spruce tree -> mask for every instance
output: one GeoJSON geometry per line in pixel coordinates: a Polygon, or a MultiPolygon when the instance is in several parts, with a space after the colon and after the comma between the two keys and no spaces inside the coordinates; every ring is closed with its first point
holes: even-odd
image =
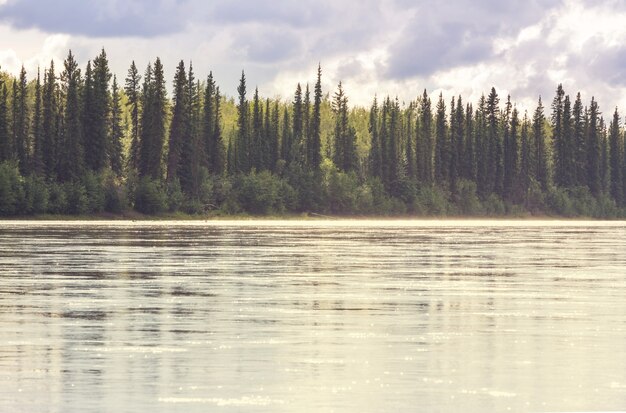
{"type": "Polygon", "coordinates": [[[569,95],[566,95],[564,101],[563,107],[562,130],[561,159],[561,169],[559,181],[560,185],[567,188],[572,187],[576,184],[576,162],[575,157],[576,149],[574,139],[574,126],[572,116],[572,109],[569,95]]]}
{"type": "Polygon", "coordinates": [[[11,139],[9,127],[8,104],[8,93],[6,85],[1,75],[0,78],[0,163],[11,159],[11,139]]]}
{"type": "Polygon", "coordinates": [[[527,113],[525,113],[522,123],[521,132],[520,164],[520,183],[523,193],[526,194],[530,186],[531,181],[535,179],[535,167],[533,147],[529,131],[530,127],[530,122],[527,113]]]}
{"type": "Polygon", "coordinates": [[[486,114],[487,125],[486,146],[486,162],[487,160],[485,179],[485,190],[487,194],[492,192],[502,195],[502,176],[503,172],[502,157],[502,146],[500,134],[499,98],[493,86],[487,99],[486,114]]]}
{"type": "Polygon", "coordinates": [[[162,179],[162,165],[163,147],[165,139],[165,122],[167,106],[167,101],[164,72],[162,64],[158,56],[153,67],[149,64],[144,77],[144,81],[142,89],[142,112],[140,134],[140,144],[139,175],[142,177],[149,177],[154,180],[158,180],[162,179]]]}
{"type": "Polygon", "coordinates": [[[26,72],[22,65],[20,72],[18,81],[13,83],[13,146],[13,156],[17,159],[20,172],[25,175],[29,165],[29,150],[30,146],[29,131],[29,114],[26,72]]]}
{"type": "Polygon", "coordinates": [[[129,108],[130,113],[131,135],[131,141],[129,159],[129,164],[132,169],[136,169],[138,166],[140,138],[140,108],[141,98],[140,85],[141,79],[134,61],[133,61],[128,71],[128,74],[125,81],[125,86],[124,90],[128,100],[126,104],[129,108]]]}
{"type": "Polygon", "coordinates": [[[552,113],[551,118],[552,134],[552,138],[554,158],[554,180],[556,185],[563,187],[567,186],[568,177],[566,175],[566,139],[564,135],[564,98],[565,94],[562,86],[560,83],[557,88],[556,95],[552,103],[552,113]]]}
{"type": "Polygon", "coordinates": [[[549,183],[548,156],[546,144],[545,122],[544,109],[540,96],[533,118],[533,140],[535,152],[534,159],[535,157],[536,167],[535,176],[537,181],[541,186],[542,190],[547,191],[549,183]]]}
{"type": "Polygon", "coordinates": [[[57,179],[57,169],[59,149],[59,134],[60,130],[58,120],[60,116],[60,111],[58,105],[58,89],[54,67],[54,63],[52,60],[49,68],[44,75],[44,80],[42,102],[42,148],[43,170],[46,176],[50,179],[57,179]]]}
{"type": "Polygon", "coordinates": [[[431,102],[426,90],[424,88],[420,110],[420,126],[421,156],[421,171],[418,171],[420,180],[423,184],[431,185],[433,182],[433,155],[434,145],[432,133],[432,121],[431,102]]]}
{"type": "Polygon", "coordinates": [[[85,163],[84,158],[83,134],[80,99],[79,95],[81,82],[81,72],[71,50],[64,62],[64,70],[61,76],[63,94],[65,98],[62,131],[62,143],[59,147],[59,165],[58,174],[61,181],[75,181],[81,178],[85,163]]]}
{"type": "Polygon", "coordinates": [[[109,120],[110,102],[109,83],[111,78],[111,74],[109,70],[107,57],[104,48],[99,55],[93,61],[93,103],[91,117],[92,124],[91,127],[92,136],[85,135],[85,157],[87,166],[92,170],[99,171],[110,166],[110,161],[108,157],[110,145],[109,144],[109,120]]]}
{"type": "Polygon", "coordinates": [[[313,111],[311,121],[309,138],[307,141],[307,158],[309,167],[314,171],[319,171],[321,160],[321,107],[322,99],[321,76],[321,65],[318,65],[317,80],[314,89],[313,111]]]}
{"type": "Polygon", "coordinates": [[[308,82],[305,89],[303,104],[303,135],[301,143],[297,146],[298,151],[296,155],[296,158],[301,165],[308,167],[308,152],[307,147],[309,139],[311,132],[311,109],[310,92],[308,82]]]}
{"type": "Polygon", "coordinates": [[[42,115],[42,88],[39,68],[38,67],[37,78],[35,85],[35,97],[32,124],[32,140],[33,144],[32,155],[32,171],[38,175],[42,176],[44,172],[43,154],[44,148],[43,144],[42,115]]]}
{"type": "Polygon", "coordinates": [[[122,122],[122,115],[121,98],[116,78],[116,76],[113,77],[110,121],[108,143],[108,152],[112,170],[118,178],[121,178],[123,173],[124,158],[122,141],[124,134],[122,122]]]}
{"type": "Polygon", "coordinates": [[[173,182],[180,178],[180,174],[181,160],[184,142],[189,139],[189,112],[188,108],[189,104],[189,93],[186,68],[182,59],[178,64],[174,79],[172,119],[170,124],[170,128],[168,146],[167,178],[168,182],[173,182]]]}
{"type": "Polygon", "coordinates": [[[238,123],[237,148],[237,164],[234,169],[239,172],[249,172],[251,167],[250,160],[250,139],[248,113],[248,102],[246,98],[246,82],[243,70],[239,85],[237,90],[239,95],[237,110],[238,110],[238,123]]]}
{"type": "Polygon", "coordinates": [[[258,92],[258,88],[255,88],[252,104],[252,125],[250,150],[250,155],[251,167],[258,171],[264,170],[263,159],[264,161],[264,140],[262,135],[263,123],[262,125],[263,119],[261,104],[258,92]]]}
{"type": "Polygon", "coordinates": [[[481,95],[475,115],[475,126],[474,130],[475,144],[476,179],[477,188],[480,195],[486,197],[489,193],[490,189],[489,184],[490,180],[489,173],[489,149],[489,144],[487,136],[487,102],[485,96],[481,95]]]}
{"type": "Polygon", "coordinates": [[[587,167],[586,144],[586,132],[584,112],[580,93],[578,93],[573,108],[573,116],[572,120],[573,124],[573,135],[571,144],[573,148],[572,160],[574,168],[574,180],[575,186],[587,186],[587,167]]]}
{"type": "Polygon", "coordinates": [[[587,183],[590,190],[594,196],[598,196],[602,190],[601,167],[601,146],[599,122],[600,113],[599,112],[597,103],[593,97],[591,103],[589,110],[586,144],[587,154],[587,183]]]}
{"type": "Polygon", "coordinates": [[[442,94],[440,94],[436,110],[435,160],[435,181],[438,185],[447,186],[448,182],[448,163],[449,156],[448,127],[446,119],[446,109],[442,94]]]}
{"type": "Polygon", "coordinates": [[[298,83],[296,89],[292,106],[293,108],[293,112],[292,133],[284,139],[282,147],[283,159],[288,163],[294,160],[295,155],[298,151],[294,148],[301,146],[303,139],[303,106],[302,91],[300,83],[298,83]]]}
{"type": "Polygon", "coordinates": [[[405,151],[406,174],[410,181],[414,182],[416,178],[415,145],[414,127],[415,123],[413,118],[414,114],[414,103],[411,102],[405,112],[405,131],[406,135],[404,140],[405,146],[405,151]]]}
{"type": "Polygon", "coordinates": [[[279,131],[280,127],[279,125],[280,113],[279,103],[277,99],[273,105],[271,112],[269,130],[270,142],[270,146],[269,169],[274,172],[276,172],[276,168],[277,162],[280,157],[280,135],[279,131]]]}
{"type": "Polygon", "coordinates": [[[457,105],[454,114],[454,140],[453,138],[454,145],[452,148],[452,155],[450,167],[450,179],[451,189],[456,192],[458,179],[460,179],[462,175],[463,163],[463,153],[465,149],[464,143],[465,137],[465,114],[461,96],[459,94],[457,101],[457,105]]]}
{"type": "Polygon", "coordinates": [[[379,137],[379,132],[378,121],[379,113],[377,100],[376,96],[370,109],[369,120],[369,129],[371,145],[370,144],[369,163],[369,175],[375,177],[382,178],[382,164],[381,147],[379,137]]]}
{"type": "Polygon", "coordinates": [[[472,103],[466,105],[465,116],[464,151],[464,178],[476,182],[476,173],[477,169],[476,160],[475,148],[474,125],[474,116],[472,103]]]}
{"type": "MultiPolygon", "coordinates": [[[[505,197],[510,200],[513,198],[514,191],[518,180],[518,144],[519,122],[519,115],[517,109],[514,107],[511,114],[510,129],[508,127],[505,133],[504,148],[504,168],[503,191],[505,197]]],[[[510,110],[510,99],[507,100],[507,111],[510,110]]]]}
{"type": "Polygon", "coordinates": [[[225,165],[222,133],[221,122],[221,99],[220,88],[216,86],[215,93],[214,126],[214,128],[211,146],[213,150],[211,159],[212,167],[211,171],[215,174],[222,174],[225,169],[225,165]]]}
{"type": "Polygon", "coordinates": [[[623,165],[624,161],[622,157],[622,147],[620,121],[620,119],[618,111],[616,107],[610,127],[609,138],[610,142],[609,146],[610,152],[610,192],[613,199],[620,205],[623,203],[623,165]]]}
{"type": "Polygon", "coordinates": [[[351,154],[345,153],[349,146],[348,141],[348,128],[347,97],[345,96],[341,82],[339,82],[337,91],[334,96],[333,101],[333,112],[335,116],[334,147],[334,165],[340,170],[345,171],[349,170],[349,162],[348,158],[351,154]]]}
{"type": "Polygon", "coordinates": [[[183,137],[181,144],[181,149],[179,169],[179,175],[181,187],[184,193],[193,199],[197,199],[199,195],[200,184],[200,172],[202,161],[204,154],[204,146],[200,138],[199,132],[200,112],[200,100],[199,85],[196,80],[193,71],[193,64],[190,62],[187,78],[186,91],[185,123],[183,137]]]}
{"type": "Polygon", "coordinates": [[[282,131],[281,136],[281,157],[287,165],[289,163],[291,150],[293,139],[293,130],[290,124],[290,116],[289,111],[286,106],[283,111],[282,131]]]}
{"type": "Polygon", "coordinates": [[[204,149],[203,151],[205,158],[204,162],[209,172],[214,173],[213,156],[215,149],[213,146],[214,120],[215,120],[214,112],[215,94],[215,84],[213,78],[212,72],[210,72],[207,78],[204,93],[204,98],[202,130],[202,138],[204,149]]]}

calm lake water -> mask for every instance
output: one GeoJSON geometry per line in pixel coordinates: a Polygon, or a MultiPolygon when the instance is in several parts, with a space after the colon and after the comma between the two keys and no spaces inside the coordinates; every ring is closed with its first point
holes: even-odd
{"type": "Polygon", "coordinates": [[[259,222],[160,223],[0,222],[0,412],[441,412],[626,410],[626,222],[360,221],[263,221],[259,222]]]}

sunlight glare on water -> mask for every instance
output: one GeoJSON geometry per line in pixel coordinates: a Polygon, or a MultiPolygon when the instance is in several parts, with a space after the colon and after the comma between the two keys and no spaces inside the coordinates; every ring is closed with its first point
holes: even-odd
{"type": "Polygon", "coordinates": [[[626,222],[542,221],[385,220],[289,221],[251,221],[137,222],[0,222],[0,412],[267,412],[554,411],[625,410],[626,398],[626,222]]]}

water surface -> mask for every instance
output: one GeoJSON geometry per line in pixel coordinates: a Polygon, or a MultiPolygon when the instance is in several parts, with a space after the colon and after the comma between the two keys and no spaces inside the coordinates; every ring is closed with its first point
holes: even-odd
{"type": "Polygon", "coordinates": [[[238,222],[151,223],[113,222],[0,222],[0,412],[269,412],[566,411],[626,409],[626,222],[355,221],[242,221],[238,222]]]}

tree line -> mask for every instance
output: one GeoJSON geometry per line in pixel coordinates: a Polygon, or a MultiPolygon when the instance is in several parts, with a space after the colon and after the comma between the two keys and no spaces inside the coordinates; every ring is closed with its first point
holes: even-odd
{"type": "Polygon", "coordinates": [[[203,80],[197,78],[192,64],[179,63],[175,71],[170,99],[163,65],[158,57],[141,75],[133,61],[122,86],[111,72],[104,49],[81,70],[70,50],[59,71],[53,62],[29,82],[23,67],[18,76],[0,73],[0,215],[51,213],[78,214],[135,210],[145,213],[175,212],[258,213],[311,212],[341,214],[467,214],[472,215],[543,214],[624,217],[626,202],[626,154],[624,132],[617,108],[606,122],[594,97],[587,106],[578,92],[572,99],[559,84],[547,114],[541,98],[532,114],[521,113],[508,95],[502,102],[495,88],[473,104],[456,95],[446,102],[441,94],[432,99],[425,90],[407,104],[391,97],[374,98],[370,108],[350,107],[341,81],[332,95],[322,91],[320,66],[313,86],[298,84],[289,102],[261,97],[257,88],[250,99],[244,71],[241,76],[235,99],[222,96],[211,72],[203,80]]]}

